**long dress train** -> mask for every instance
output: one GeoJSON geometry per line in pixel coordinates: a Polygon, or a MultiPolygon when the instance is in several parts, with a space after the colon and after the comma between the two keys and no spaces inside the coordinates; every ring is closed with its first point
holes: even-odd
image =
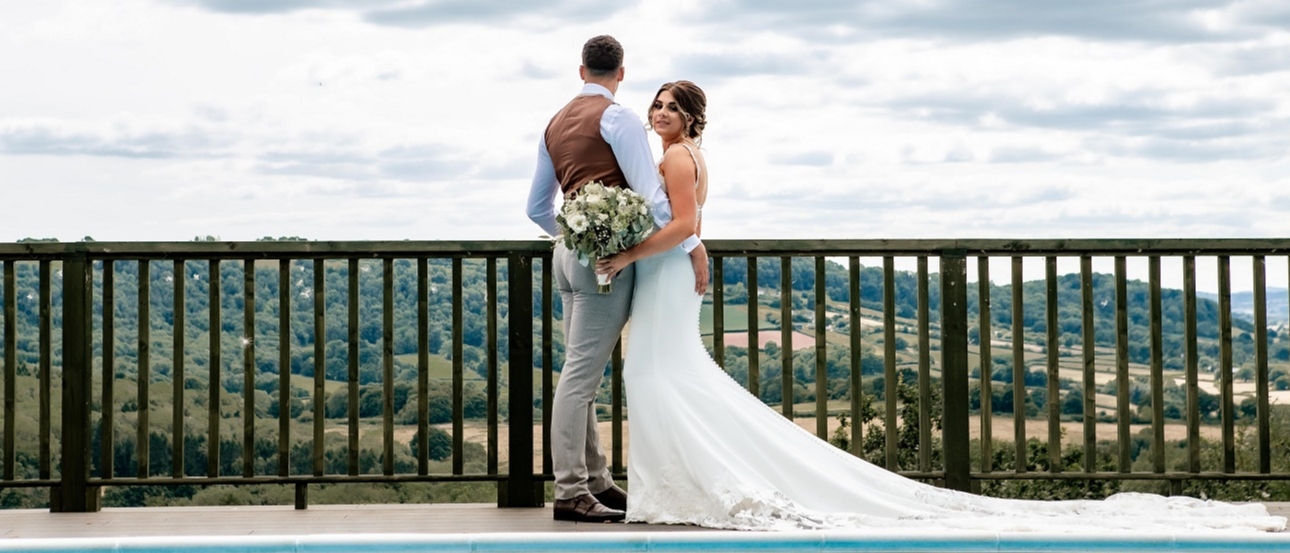
{"type": "Polygon", "coordinates": [[[628,471],[628,521],[677,523],[719,528],[754,530],[883,527],[904,526],[995,531],[1068,531],[1122,529],[1178,530],[1227,528],[1268,531],[1284,530],[1286,518],[1271,516],[1261,504],[1233,504],[1182,497],[1164,497],[1151,494],[1121,493],[1105,500],[1042,501],[997,499],[944,489],[907,479],[842,451],[797,426],[747,392],[714,363],[701,340],[698,326],[701,298],[693,292],[693,271],[687,254],[678,248],[636,263],[636,283],[624,371],[631,437],[628,471]]]}

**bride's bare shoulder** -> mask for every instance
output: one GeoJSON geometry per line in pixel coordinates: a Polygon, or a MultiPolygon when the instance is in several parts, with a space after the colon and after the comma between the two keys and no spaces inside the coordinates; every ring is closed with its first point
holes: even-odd
{"type": "Polygon", "coordinates": [[[667,148],[660,163],[660,168],[664,170],[669,169],[682,169],[689,167],[692,172],[695,168],[696,162],[694,155],[682,144],[673,144],[667,148]]]}

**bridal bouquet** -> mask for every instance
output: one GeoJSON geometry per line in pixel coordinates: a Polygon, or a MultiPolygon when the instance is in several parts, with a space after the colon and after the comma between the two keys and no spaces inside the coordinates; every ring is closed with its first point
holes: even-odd
{"type": "MultiPolygon", "coordinates": [[[[577,253],[582,264],[586,267],[591,261],[614,255],[641,242],[653,232],[655,222],[650,214],[650,207],[644,198],[627,188],[606,187],[598,181],[591,181],[583,186],[576,197],[565,201],[556,217],[562,240],[567,248],[577,253]]],[[[612,292],[611,275],[597,275],[599,293],[612,292]]]]}

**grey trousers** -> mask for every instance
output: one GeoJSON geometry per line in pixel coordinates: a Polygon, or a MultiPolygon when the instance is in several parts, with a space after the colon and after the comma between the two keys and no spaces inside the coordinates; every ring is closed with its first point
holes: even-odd
{"type": "Polygon", "coordinates": [[[583,267],[574,254],[558,243],[553,254],[553,275],[562,299],[565,342],[565,360],[555,392],[552,406],[551,439],[556,499],[570,499],[589,493],[600,493],[614,484],[601,448],[594,403],[607,365],[628,317],[634,288],[634,267],[628,267],[613,280],[613,291],[608,294],[598,294],[594,265],[583,267]]]}

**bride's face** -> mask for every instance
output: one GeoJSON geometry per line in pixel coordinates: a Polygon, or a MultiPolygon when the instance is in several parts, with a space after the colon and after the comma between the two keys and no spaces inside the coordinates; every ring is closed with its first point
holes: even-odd
{"type": "Polygon", "coordinates": [[[666,141],[678,139],[686,127],[687,122],[685,114],[681,112],[679,107],[670,91],[665,90],[659,93],[650,109],[651,125],[656,133],[666,141]]]}

